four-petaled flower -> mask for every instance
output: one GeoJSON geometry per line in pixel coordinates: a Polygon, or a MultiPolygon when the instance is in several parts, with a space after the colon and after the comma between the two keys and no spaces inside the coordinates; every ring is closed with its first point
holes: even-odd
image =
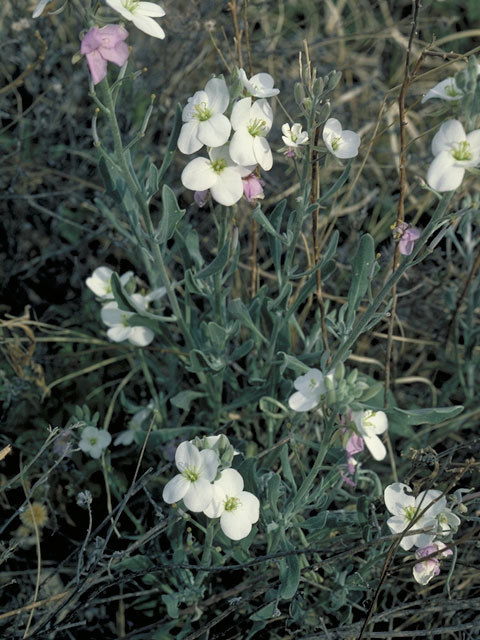
{"type": "MultiPolygon", "coordinates": [[[[135,314],[132,312],[121,310],[116,302],[112,301],[104,305],[101,311],[101,316],[102,320],[109,328],[106,335],[114,342],[122,342],[127,340],[132,344],[136,346],[147,346],[154,340],[154,334],[152,330],[143,326],[130,326],[128,321],[135,314]]],[[[134,305],[140,310],[145,310],[146,306],[146,302],[145,297],[140,294],[133,294],[130,299],[134,305]]]]}
{"type": "Polygon", "coordinates": [[[272,153],[269,144],[265,138],[271,128],[273,120],[273,113],[271,107],[265,99],[256,100],[252,105],[252,99],[248,97],[240,100],[234,105],[231,116],[231,123],[234,130],[229,149],[230,155],[234,162],[242,166],[259,164],[266,171],[270,170],[273,164],[272,153]]]}
{"type": "Polygon", "coordinates": [[[395,239],[399,239],[399,250],[400,254],[405,255],[411,255],[416,241],[420,236],[420,230],[415,227],[409,227],[408,223],[402,221],[398,226],[394,228],[394,235],[395,239]]]}
{"type": "Polygon", "coordinates": [[[440,551],[442,551],[435,556],[422,561],[414,565],[413,570],[413,575],[416,582],[422,585],[425,585],[429,583],[431,579],[440,573],[440,558],[444,558],[453,554],[453,550],[446,548],[445,544],[439,541],[436,541],[422,548],[417,549],[415,555],[416,559],[426,558],[432,554],[440,551]]]}
{"type": "Polygon", "coordinates": [[[422,104],[428,100],[435,98],[438,98],[449,101],[455,101],[460,99],[464,94],[463,90],[458,87],[454,77],[450,77],[444,80],[443,80],[429,90],[422,99],[422,104]]]}
{"type": "Polygon", "coordinates": [[[123,18],[132,22],[139,29],[151,36],[162,39],[166,38],[163,30],[160,26],[153,18],[163,17],[165,13],[164,9],[159,5],[152,2],[148,2],[137,0],[106,0],[108,5],[113,9],[122,15],[123,18]]]}
{"type": "Polygon", "coordinates": [[[196,191],[210,190],[212,197],[218,202],[226,206],[230,206],[237,202],[243,196],[243,184],[242,179],[250,174],[255,166],[246,167],[235,164],[230,157],[227,145],[222,147],[212,148],[209,153],[210,159],[201,157],[191,160],[182,171],[181,178],[182,184],[187,188],[196,191]]]}
{"type": "Polygon", "coordinates": [[[220,518],[220,525],[224,534],[232,540],[239,540],[245,538],[250,532],[253,524],[259,520],[259,499],[250,492],[243,491],[244,483],[243,479],[238,471],[228,468],[221,472],[220,478],[212,484],[212,499],[208,507],[202,510],[208,518],[220,518]]]}
{"type": "Polygon", "coordinates": [[[410,534],[408,530],[399,543],[403,549],[408,550],[413,546],[424,547],[431,544],[437,534],[438,526],[436,516],[446,509],[446,499],[439,490],[430,490],[421,492],[416,498],[412,495],[408,495],[405,491],[412,492],[409,486],[402,483],[394,483],[386,487],[384,494],[385,504],[392,517],[387,520],[387,524],[393,534],[397,534],[402,532],[413,522],[411,530],[426,529],[432,532],[410,534]],[[420,513],[424,514],[419,517],[420,513]]]}
{"type": "Polygon", "coordinates": [[[480,130],[478,129],[466,134],[460,121],[453,119],[442,124],[432,141],[432,152],[435,157],[427,172],[427,182],[434,190],[441,192],[450,191],[459,187],[463,179],[466,168],[477,166],[480,162],[480,130]]]}
{"type": "Polygon", "coordinates": [[[309,138],[307,132],[302,130],[302,125],[298,123],[294,123],[291,127],[287,122],[281,127],[282,133],[282,139],[285,144],[286,145],[291,148],[295,148],[307,143],[309,138]]]}
{"type": "Polygon", "coordinates": [[[107,71],[107,61],[112,62],[120,67],[124,65],[128,58],[129,54],[128,45],[123,41],[128,37],[128,32],[121,26],[112,24],[100,28],[94,27],[89,30],[82,39],[80,52],[85,55],[94,84],[98,83],[106,77],[107,71]]]}
{"type": "Polygon", "coordinates": [[[341,159],[346,159],[355,157],[358,153],[358,148],[361,140],[358,134],[349,130],[343,130],[340,122],[334,118],[329,118],[324,125],[323,134],[323,139],[327,148],[332,154],[341,159]]]}
{"type": "Polygon", "coordinates": [[[238,76],[242,85],[251,96],[259,98],[269,98],[278,95],[279,89],[274,88],[274,81],[271,75],[267,73],[261,73],[255,74],[249,81],[244,70],[240,68],[238,71],[238,76]]]}
{"type": "Polygon", "coordinates": [[[352,412],[352,418],[365,444],[375,460],[381,460],[385,458],[386,454],[386,450],[384,445],[378,435],[384,432],[388,429],[388,420],[386,415],[383,411],[363,410],[352,412]]]}
{"type": "Polygon", "coordinates": [[[89,454],[93,459],[99,459],[103,451],[111,442],[112,438],[109,432],[103,429],[99,429],[93,426],[88,426],[83,429],[80,441],[79,442],[79,448],[84,452],[89,454]]]}
{"type": "Polygon", "coordinates": [[[180,473],[170,480],[164,488],[162,496],[165,501],[170,504],[183,500],[186,508],[192,511],[197,512],[205,510],[211,502],[213,495],[212,482],[216,477],[218,465],[218,458],[216,452],[210,449],[199,450],[192,443],[184,441],[177,448],[175,455],[175,463],[180,473]]]}
{"type": "MultiPolygon", "coordinates": [[[[297,378],[294,382],[294,386],[297,391],[289,398],[288,403],[291,409],[298,412],[304,412],[314,408],[319,404],[322,396],[326,393],[325,378],[320,370],[314,368],[307,371],[307,373],[297,378]]],[[[333,379],[333,375],[328,373],[327,377],[333,379]]]]}
{"type": "Polygon", "coordinates": [[[187,104],[184,108],[182,114],[183,125],[177,143],[179,149],[182,153],[191,154],[199,150],[204,145],[211,147],[220,147],[226,143],[231,131],[231,124],[227,117],[223,114],[229,103],[229,93],[224,78],[213,78],[206,83],[205,90],[196,92],[193,96],[188,99],[187,104]]]}
{"type": "MultiPolygon", "coordinates": [[[[90,277],[86,278],[86,285],[96,296],[102,299],[113,299],[113,294],[111,284],[111,276],[114,273],[112,269],[106,266],[102,266],[95,269],[90,277]]],[[[128,271],[119,278],[124,287],[134,275],[132,271],[128,271]]]]}

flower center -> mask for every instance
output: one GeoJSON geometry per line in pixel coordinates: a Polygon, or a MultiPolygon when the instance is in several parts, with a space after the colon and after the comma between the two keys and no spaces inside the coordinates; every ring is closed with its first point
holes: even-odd
{"type": "Polygon", "coordinates": [[[225,159],[224,158],[220,158],[210,162],[210,165],[212,169],[215,173],[219,174],[227,167],[227,163],[225,159]]]}
{"type": "Polygon", "coordinates": [[[333,137],[330,142],[332,147],[333,151],[337,151],[339,148],[341,144],[342,140],[340,136],[336,137],[333,137]]]}
{"type": "Polygon", "coordinates": [[[247,128],[248,131],[251,136],[254,137],[261,135],[265,135],[266,121],[256,118],[250,122],[247,128]]]}
{"type": "Polygon", "coordinates": [[[309,380],[308,384],[308,388],[311,392],[312,391],[317,387],[317,381],[313,377],[309,380]]]}
{"type": "Polygon", "coordinates": [[[467,161],[471,160],[473,156],[471,150],[470,144],[466,141],[462,141],[453,145],[453,150],[452,148],[451,155],[458,161],[467,161]]]}
{"type": "Polygon", "coordinates": [[[139,0],[123,0],[123,2],[124,8],[132,13],[134,13],[139,4],[139,0]]]}
{"type": "Polygon", "coordinates": [[[456,97],[462,95],[462,92],[458,90],[454,82],[451,82],[453,83],[445,87],[445,93],[450,97],[456,97]]]}
{"type": "Polygon", "coordinates": [[[211,111],[208,107],[206,102],[202,102],[194,106],[195,112],[193,117],[202,122],[210,119],[212,115],[211,111]]]}
{"type": "Polygon", "coordinates": [[[199,477],[199,473],[195,467],[191,468],[187,468],[183,471],[181,475],[190,482],[193,483],[197,481],[199,477]]]}
{"type": "Polygon", "coordinates": [[[373,420],[374,416],[375,418],[376,412],[372,411],[369,414],[364,416],[362,421],[362,425],[365,429],[366,430],[375,428],[375,425],[373,420]]]}
{"type": "Polygon", "coordinates": [[[236,510],[241,504],[241,502],[239,498],[235,497],[230,497],[225,500],[224,507],[225,511],[231,512],[236,510]]]}
{"type": "Polygon", "coordinates": [[[409,506],[405,507],[404,512],[405,517],[408,521],[412,521],[415,517],[417,510],[416,506],[409,506]]]}
{"type": "Polygon", "coordinates": [[[122,314],[121,321],[122,326],[127,327],[129,326],[128,321],[128,317],[130,317],[126,314],[122,314]]]}
{"type": "Polygon", "coordinates": [[[98,441],[99,440],[95,437],[93,437],[89,439],[89,443],[92,447],[93,446],[97,445],[98,441]]]}

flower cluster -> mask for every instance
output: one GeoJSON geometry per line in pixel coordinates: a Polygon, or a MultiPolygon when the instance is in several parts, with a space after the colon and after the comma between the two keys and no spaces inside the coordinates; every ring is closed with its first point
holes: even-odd
{"type": "MultiPolygon", "coordinates": [[[[331,372],[324,376],[320,370],[314,368],[309,370],[294,381],[295,392],[290,397],[288,401],[289,407],[296,412],[304,412],[316,409],[319,414],[323,413],[318,407],[322,401],[326,401],[329,395],[338,403],[348,400],[348,396],[358,405],[357,401],[363,392],[366,384],[363,380],[357,380],[356,371],[352,372],[348,378],[340,383],[336,380],[339,374],[331,372]]],[[[353,410],[348,407],[342,419],[343,426],[341,430],[343,444],[347,457],[347,473],[353,477],[357,462],[353,455],[362,452],[365,445],[375,460],[383,460],[386,455],[386,449],[379,435],[385,432],[388,428],[388,420],[385,412],[368,409],[361,409],[353,410]]],[[[355,486],[353,480],[341,470],[341,475],[348,484],[355,486]]]]}
{"type": "Polygon", "coordinates": [[[397,482],[387,486],[384,492],[385,505],[392,516],[387,520],[387,524],[392,533],[396,534],[405,533],[400,541],[400,545],[405,551],[417,546],[416,558],[421,559],[441,550],[446,549],[433,558],[417,563],[414,567],[413,574],[416,581],[423,585],[427,583],[440,572],[440,557],[451,555],[451,550],[445,548],[445,544],[436,538],[445,538],[456,532],[460,523],[460,519],[447,505],[446,497],[438,490],[433,490],[422,491],[417,497],[413,496],[410,487],[405,484],[397,482]]]}
{"type": "Polygon", "coordinates": [[[189,510],[195,512],[203,512],[208,518],[220,518],[220,526],[224,534],[232,540],[239,540],[248,536],[254,523],[259,519],[259,499],[251,493],[244,490],[244,482],[240,473],[228,466],[236,453],[224,435],[205,437],[201,443],[196,439],[197,443],[205,448],[200,449],[192,442],[182,442],[177,448],[175,455],[175,463],[179,473],[166,484],[163,491],[163,499],[170,504],[183,500],[184,506],[189,510]]]}
{"type": "Polygon", "coordinates": [[[214,200],[226,206],[234,205],[244,195],[250,201],[263,197],[262,183],[254,172],[258,166],[267,172],[273,165],[272,153],[266,138],[273,123],[273,112],[266,98],[279,94],[273,86],[274,82],[270,74],[260,73],[248,80],[244,71],[240,68],[238,76],[244,91],[250,94],[234,102],[229,118],[225,114],[230,108],[230,94],[224,79],[214,77],[208,81],[203,91],[197,91],[188,101],[182,112],[183,123],[177,144],[180,151],[188,156],[207,146],[208,157],[197,157],[190,161],[183,170],[181,177],[183,185],[187,188],[200,193],[196,198],[197,203],[204,204],[206,197],[205,192],[210,191],[214,200]]]}
{"type": "MultiPolygon", "coordinates": [[[[127,340],[133,345],[142,347],[150,344],[154,338],[154,332],[148,327],[130,324],[136,314],[132,311],[121,310],[114,298],[111,285],[111,278],[114,272],[109,267],[103,266],[97,268],[90,277],[86,279],[86,285],[98,298],[104,302],[101,312],[102,321],[108,327],[107,335],[113,342],[122,342],[127,340]]],[[[132,293],[128,296],[132,307],[136,309],[139,314],[147,310],[149,303],[165,295],[165,288],[162,287],[146,295],[139,293],[132,293]]],[[[119,277],[121,284],[131,291],[134,286],[134,273],[129,271],[119,277]]]]}

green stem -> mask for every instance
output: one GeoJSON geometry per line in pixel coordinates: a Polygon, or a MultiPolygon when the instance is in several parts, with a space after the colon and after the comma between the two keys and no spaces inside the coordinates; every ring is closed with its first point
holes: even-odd
{"type": "Polygon", "coordinates": [[[357,321],[353,327],[351,332],[344,342],[339,348],[332,360],[330,369],[332,370],[347,357],[348,352],[372,320],[380,305],[394,286],[413,263],[416,257],[428,241],[437,226],[438,222],[445,212],[452,197],[454,192],[444,195],[426,228],[422,236],[417,242],[413,252],[410,257],[405,259],[398,269],[394,272],[369,306],[367,310],[357,321]]]}

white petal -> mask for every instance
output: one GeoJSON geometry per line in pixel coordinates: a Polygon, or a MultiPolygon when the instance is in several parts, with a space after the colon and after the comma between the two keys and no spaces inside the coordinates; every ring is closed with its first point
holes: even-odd
{"type": "Polygon", "coordinates": [[[168,482],[165,486],[163,490],[162,497],[164,501],[170,504],[180,501],[185,495],[190,487],[190,482],[185,478],[182,475],[178,474],[168,482]]]}
{"type": "Polygon", "coordinates": [[[432,141],[432,152],[435,157],[441,152],[450,150],[453,144],[466,140],[466,135],[463,126],[459,120],[452,119],[443,123],[439,130],[435,135],[432,141]]]}
{"type": "Polygon", "coordinates": [[[416,505],[419,509],[421,511],[428,507],[428,510],[425,512],[424,517],[432,518],[438,514],[446,508],[446,497],[442,496],[442,492],[438,490],[428,490],[420,493],[416,499],[416,505]],[[427,506],[435,500],[438,500],[429,507],[427,506]]]}
{"type": "Polygon", "coordinates": [[[230,98],[228,89],[225,80],[222,78],[213,78],[208,81],[205,87],[205,92],[208,98],[208,107],[214,114],[223,114],[228,106],[230,98]]]}
{"type": "Polygon", "coordinates": [[[216,481],[215,485],[217,485],[224,491],[225,495],[232,497],[237,496],[243,491],[244,483],[243,478],[239,472],[231,468],[229,468],[222,471],[220,478],[216,481]]]}
{"type": "Polygon", "coordinates": [[[207,480],[203,478],[198,478],[195,482],[191,482],[187,492],[183,498],[184,503],[187,509],[191,511],[197,512],[205,510],[211,502],[213,494],[212,491],[212,484],[207,480]]]}
{"type": "Polygon", "coordinates": [[[253,149],[256,160],[261,167],[266,171],[271,170],[273,163],[273,159],[271,150],[269,144],[265,138],[260,136],[256,136],[253,140],[253,149]]]}
{"type": "Polygon", "coordinates": [[[216,201],[225,206],[231,206],[240,200],[243,195],[243,186],[241,178],[237,170],[231,167],[227,167],[220,174],[217,181],[210,189],[212,196],[216,201]]]}
{"type": "Polygon", "coordinates": [[[250,115],[250,119],[257,119],[265,121],[265,136],[270,131],[273,120],[273,112],[268,102],[264,99],[261,99],[254,102],[251,108],[250,115]]]}
{"type": "Polygon", "coordinates": [[[249,492],[242,491],[238,496],[242,504],[242,513],[245,515],[243,516],[248,518],[252,524],[257,522],[259,518],[260,503],[257,497],[253,494],[249,492]]]}
{"type": "Polygon", "coordinates": [[[134,25],[139,29],[151,36],[161,39],[165,39],[165,32],[156,21],[152,18],[140,15],[134,14],[132,20],[134,25]]]}
{"type": "Polygon", "coordinates": [[[393,483],[385,488],[384,497],[385,504],[389,512],[396,516],[402,516],[403,518],[405,508],[415,506],[415,499],[412,495],[408,495],[404,492],[407,491],[412,492],[408,485],[401,483],[393,483]]]}
{"type": "Polygon", "coordinates": [[[109,302],[102,307],[101,312],[101,318],[104,323],[108,326],[115,326],[122,323],[123,317],[124,312],[119,309],[116,302],[109,302]]]}
{"type": "Polygon", "coordinates": [[[99,431],[98,429],[98,444],[103,448],[105,448],[109,446],[112,440],[112,437],[110,433],[104,429],[100,429],[99,431]]]}
{"type": "Polygon", "coordinates": [[[454,190],[458,188],[461,184],[464,176],[465,170],[462,166],[455,166],[456,162],[450,152],[446,151],[441,151],[433,160],[427,172],[426,178],[428,185],[437,191],[442,192],[454,190]]]}
{"type": "Polygon", "coordinates": [[[337,137],[341,136],[342,132],[342,128],[341,124],[338,119],[333,118],[329,118],[325,123],[323,131],[323,138],[325,142],[327,142],[326,138],[330,139],[332,137],[337,137]]]}
{"type": "Polygon", "coordinates": [[[221,529],[226,536],[233,540],[239,540],[244,538],[249,535],[252,527],[252,522],[246,517],[241,508],[234,511],[224,511],[220,518],[221,529]]]}
{"type": "Polygon", "coordinates": [[[133,431],[129,429],[130,430],[126,430],[119,433],[114,440],[114,446],[122,445],[127,446],[131,444],[133,442],[134,438],[134,433],[133,431]]]}
{"type": "Polygon", "coordinates": [[[129,271],[120,276],[120,280],[123,286],[125,286],[134,275],[133,271],[129,271]]]}
{"type": "Polygon", "coordinates": [[[308,411],[312,409],[318,405],[320,398],[311,394],[307,396],[302,392],[298,391],[291,396],[288,401],[289,407],[293,410],[299,412],[303,412],[308,411]]]}
{"type": "Polygon", "coordinates": [[[275,96],[279,94],[279,89],[274,89],[274,79],[270,74],[266,73],[260,73],[253,75],[248,84],[252,87],[253,91],[251,89],[250,92],[253,96],[258,97],[266,98],[275,96]]]}
{"type": "Polygon", "coordinates": [[[242,127],[235,132],[232,137],[229,148],[230,155],[233,161],[239,165],[257,165],[257,160],[253,148],[253,140],[246,127],[242,127]]]}
{"type": "Polygon", "coordinates": [[[219,463],[218,457],[215,451],[209,449],[205,449],[200,452],[200,463],[198,469],[200,476],[211,482],[215,479],[219,463]]]}
{"type": "Polygon", "coordinates": [[[239,100],[235,104],[232,110],[231,114],[230,119],[232,126],[235,131],[241,127],[246,127],[250,119],[251,98],[247,97],[239,100]]]}
{"type": "Polygon", "coordinates": [[[338,158],[342,159],[346,159],[354,157],[358,155],[358,148],[360,144],[361,140],[359,135],[354,132],[349,130],[345,130],[342,134],[342,140],[338,150],[333,152],[338,158]]]}
{"type": "Polygon", "coordinates": [[[319,394],[325,393],[326,390],[323,373],[319,369],[313,368],[308,370],[305,374],[296,378],[294,382],[294,388],[300,391],[309,391],[318,390],[319,394]]]}
{"type": "Polygon", "coordinates": [[[152,17],[161,17],[165,15],[165,10],[161,6],[151,2],[141,1],[135,10],[137,14],[152,17]]]}
{"type": "Polygon", "coordinates": [[[131,328],[127,326],[121,325],[123,324],[119,324],[112,327],[107,330],[107,335],[112,341],[117,342],[121,342],[127,340],[129,337],[131,332],[131,328]]]}
{"type": "Polygon", "coordinates": [[[187,441],[184,441],[178,445],[175,455],[175,462],[179,471],[182,472],[190,468],[198,468],[200,465],[200,452],[193,444],[187,441]]]}
{"type": "Polygon", "coordinates": [[[230,122],[227,117],[221,114],[216,114],[207,120],[199,123],[197,135],[199,141],[210,147],[218,147],[224,145],[227,141],[229,137],[231,129],[230,122]]]}
{"type": "Polygon", "coordinates": [[[204,145],[198,138],[198,133],[200,122],[196,119],[183,123],[177,143],[178,149],[183,153],[188,155],[196,152],[204,145]]]}
{"type": "Polygon", "coordinates": [[[386,456],[386,449],[383,443],[378,436],[374,435],[363,435],[363,437],[365,444],[376,461],[377,460],[383,460],[386,456]]]}
{"type": "Polygon", "coordinates": [[[211,188],[216,182],[218,177],[216,173],[212,170],[210,161],[205,158],[195,158],[186,165],[182,172],[181,177],[182,184],[187,188],[195,191],[199,190],[199,191],[211,188]]]}
{"type": "Polygon", "coordinates": [[[475,166],[479,164],[480,156],[480,130],[478,129],[467,134],[466,139],[470,146],[471,151],[473,156],[472,160],[465,164],[464,166],[475,166]]]}
{"type": "Polygon", "coordinates": [[[153,340],[155,336],[152,330],[146,327],[142,326],[136,326],[134,327],[130,327],[131,331],[128,339],[130,343],[134,345],[143,347],[149,345],[153,340]]]}

